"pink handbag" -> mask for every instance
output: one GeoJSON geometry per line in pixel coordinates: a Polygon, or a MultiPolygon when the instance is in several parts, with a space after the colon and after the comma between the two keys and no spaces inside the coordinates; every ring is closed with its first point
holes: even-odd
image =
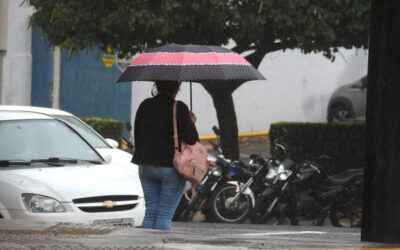
{"type": "MultiPolygon", "coordinates": [[[[193,145],[189,145],[181,141],[181,151],[179,151],[178,140],[177,124],[176,117],[177,101],[175,101],[173,107],[173,114],[174,136],[174,143],[175,151],[173,161],[174,166],[181,176],[192,184],[192,197],[194,197],[195,190],[195,186],[200,183],[203,178],[207,172],[208,169],[206,164],[207,154],[207,150],[201,143],[197,142],[193,145]]],[[[188,198],[186,192],[185,193],[186,198],[188,198]]]]}

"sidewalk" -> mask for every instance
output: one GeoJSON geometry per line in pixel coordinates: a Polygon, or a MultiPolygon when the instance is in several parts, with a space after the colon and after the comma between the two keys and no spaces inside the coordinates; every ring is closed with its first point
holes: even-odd
{"type": "Polygon", "coordinates": [[[173,228],[170,232],[135,228],[118,228],[105,226],[101,227],[83,225],[42,223],[0,220],[0,249],[342,249],[389,248],[393,249],[400,246],[398,245],[367,242],[360,242],[360,230],[328,227],[314,227],[278,226],[230,224],[194,223],[173,223],[173,228]]]}

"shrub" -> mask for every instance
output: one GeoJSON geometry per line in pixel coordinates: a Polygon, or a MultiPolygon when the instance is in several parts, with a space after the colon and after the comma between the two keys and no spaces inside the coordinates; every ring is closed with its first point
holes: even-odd
{"type": "Polygon", "coordinates": [[[116,121],[112,119],[90,118],[82,118],[82,120],[90,126],[101,135],[105,138],[110,138],[115,140],[118,142],[120,142],[123,133],[123,129],[124,123],[121,121],[116,121]]]}
{"type": "Polygon", "coordinates": [[[332,124],[330,123],[307,123],[281,122],[271,125],[269,135],[271,142],[271,149],[274,139],[286,143],[290,149],[293,160],[300,162],[306,160],[316,160],[319,156],[324,155],[330,156],[331,160],[327,161],[323,163],[324,169],[327,174],[332,174],[337,173],[345,169],[354,168],[362,168],[366,165],[365,127],[365,123],[332,124]]]}

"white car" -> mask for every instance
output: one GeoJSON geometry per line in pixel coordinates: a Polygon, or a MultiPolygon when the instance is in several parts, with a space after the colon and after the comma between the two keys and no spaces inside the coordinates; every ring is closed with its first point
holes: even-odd
{"type": "Polygon", "coordinates": [[[0,110],[0,218],[9,219],[23,219],[35,221],[69,222],[76,223],[124,225],[140,226],[144,217],[145,206],[142,188],[136,171],[119,165],[105,162],[99,153],[91,145],[87,143],[66,123],[44,114],[25,111],[10,111],[0,110]]]}
{"type": "Polygon", "coordinates": [[[105,139],[89,126],[77,117],[72,114],[68,112],[57,109],[39,107],[29,106],[3,105],[0,105],[0,110],[17,111],[21,111],[34,112],[41,113],[53,116],[66,122],[71,126],[89,142],[102,156],[105,160],[115,164],[118,164],[130,168],[134,168],[136,172],[138,168],[136,164],[131,163],[132,158],[132,154],[122,150],[118,149],[118,142],[112,139],[105,139]]]}

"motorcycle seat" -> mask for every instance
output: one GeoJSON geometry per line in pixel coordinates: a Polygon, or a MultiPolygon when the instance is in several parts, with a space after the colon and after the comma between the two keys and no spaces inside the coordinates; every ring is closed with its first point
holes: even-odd
{"type": "Polygon", "coordinates": [[[363,169],[361,168],[358,168],[354,169],[347,169],[341,172],[334,176],[341,177],[345,177],[353,175],[363,175],[363,169]]]}
{"type": "Polygon", "coordinates": [[[335,183],[333,184],[325,180],[324,182],[319,184],[319,185],[316,186],[318,190],[321,190],[325,192],[330,191],[341,189],[343,189],[346,187],[343,185],[335,183]]]}
{"type": "Polygon", "coordinates": [[[324,184],[329,185],[331,185],[336,186],[349,184],[351,181],[357,179],[357,177],[361,177],[361,175],[359,174],[351,174],[353,175],[343,176],[329,176],[324,182],[324,184]]]}
{"type": "Polygon", "coordinates": [[[325,192],[320,193],[319,198],[320,199],[329,199],[333,197],[335,197],[340,193],[344,191],[346,189],[342,186],[338,186],[336,187],[329,187],[331,188],[324,191],[325,192]]]}

